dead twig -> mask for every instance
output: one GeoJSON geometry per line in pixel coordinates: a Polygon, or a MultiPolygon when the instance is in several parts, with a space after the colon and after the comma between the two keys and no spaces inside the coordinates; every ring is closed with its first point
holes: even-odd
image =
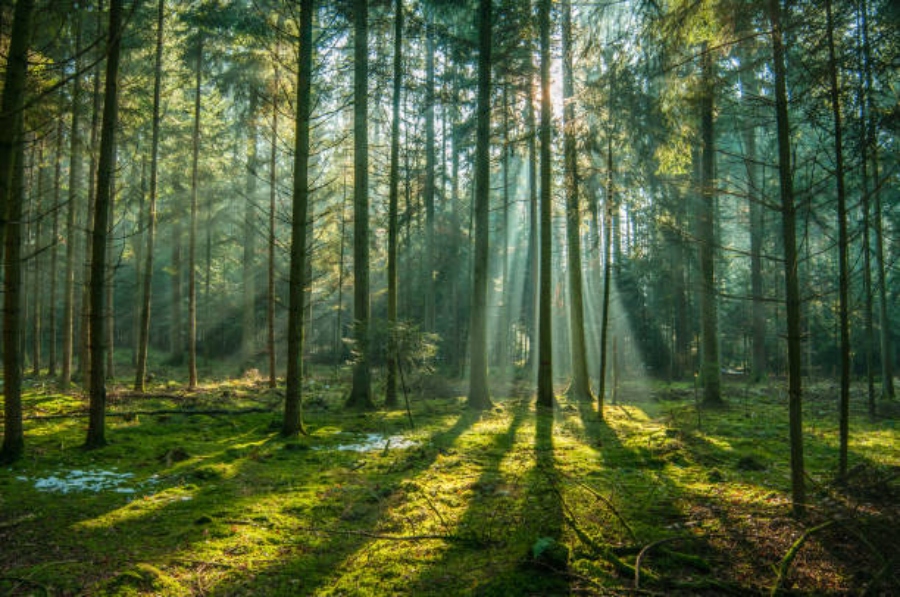
{"type": "Polygon", "coordinates": [[[835,524],[835,520],[830,520],[806,530],[791,546],[781,561],[776,579],[769,594],[773,597],[779,593],[785,581],[793,561],[800,550],[807,540],[815,534],[835,524]]]}

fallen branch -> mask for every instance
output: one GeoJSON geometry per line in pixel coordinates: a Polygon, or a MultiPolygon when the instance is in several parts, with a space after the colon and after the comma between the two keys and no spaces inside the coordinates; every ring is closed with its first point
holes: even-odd
{"type": "Polygon", "coordinates": [[[815,534],[835,524],[835,520],[831,520],[806,530],[792,545],[781,561],[776,579],[769,594],[773,597],[779,593],[785,581],[793,561],[799,551],[808,539],[815,534]]]}
{"type": "Polygon", "coordinates": [[[634,587],[638,590],[640,587],[640,579],[641,565],[644,557],[651,549],[660,545],[682,539],[682,537],[668,537],[649,543],[641,549],[636,558],[634,568],[634,587]]]}

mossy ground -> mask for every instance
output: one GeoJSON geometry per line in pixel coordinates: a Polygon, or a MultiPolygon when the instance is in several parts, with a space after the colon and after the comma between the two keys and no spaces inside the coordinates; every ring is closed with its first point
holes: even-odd
{"type": "Polygon", "coordinates": [[[845,486],[831,484],[837,460],[836,392],[822,385],[807,393],[805,431],[811,507],[806,521],[790,517],[786,404],[777,387],[729,387],[725,410],[696,411],[691,389],[642,385],[624,389],[601,423],[593,405],[559,400],[554,412],[536,412],[531,397],[495,397],[495,407],[481,414],[466,410],[463,398],[411,398],[416,427],[411,431],[404,412],[353,413],[341,409],[344,389],[321,377],[308,392],[305,423],[310,435],[286,440],[278,435],[281,394],[251,379],[211,384],[190,395],[165,382],[142,396],[111,392],[107,448],[87,452],[80,448],[87,423],[83,417],[51,417],[82,411],[86,401],[35,383],[26,394],[26,458],[0,470],[0,595],[501,595],[767,593],[776,581],[779,562],[804,531],[830,519],[838,522],[810,536],[791,563],[782,587],[796,593],[889,593],[899,590],[900,445],[894,419],[871,420],[854,409],[850,450],[851,476],[845,486]],[[34,480],[75,469],[131,473],[123,491],[53,493],[36,490],[34,480]],[[366,452],[335,449],[368,433],[401,434],[418,442],[413,448],[388,447],[366,452]],[[195,414],[213,410],[246,411],[241,414],[195,414]]]}

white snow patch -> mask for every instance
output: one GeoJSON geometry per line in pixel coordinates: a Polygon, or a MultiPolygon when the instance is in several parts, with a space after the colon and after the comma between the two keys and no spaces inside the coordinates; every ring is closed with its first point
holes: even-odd
{"type": "Polygon", "coordinates": [[[344,444],[340,444],[336,446],[315,446],[314,449],[363,452],[391,449],[403,449],[416,446],[420,443],[400,435],[385,436],[377,433],[372,433],[362,436],[358,442],[344,444]]]}
{"type": "MultiPolygon", "coordinates": [[[[118,493],[131,494],[136,492],[135,488],[129,486],[134,477],[133,473],[122,473],[110,470],[88,470],[74,469],[68,471],[34,479],[34,488],[40,491],[61,493],[66,494],[72,492],[82,492],[86,491],[97,492],[108,490],[118,493]]],[[[18,477],[19,480],[28,481],[28,477],[18,477]]],[[[157,479],[151,478],[147,483],[155,483],[157,479]]]]}

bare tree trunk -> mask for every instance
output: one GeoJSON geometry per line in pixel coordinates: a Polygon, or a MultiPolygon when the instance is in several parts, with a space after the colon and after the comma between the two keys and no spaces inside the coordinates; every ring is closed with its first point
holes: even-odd
{"type": "Polygon", "coordinates": [[[243,296],[241,334],[243,367],[247,369],[252,363],[255,350],[256,324],[256,242],[257,227],[256,216],[256,194],[259,165],[258,154],[258,126],[257,122],[258,96],[256,90],[251,90],[249,111],[246,192],[244,222],[242,268],[243,296]]]}
{"type": "MultiPolygon", "coordinates": [[[[389,333],[385,395],[385,406],[395,408],[398,404],[397,386],[398,362],[397,328],[398,322],[398,279],[397,248],[399,227],[398,221],[400,131],[400,110],[402,70],[403,0],[394,0],[394,46],[393,69],[392,110],[389,186],[388,227],[388,299],[387,313],[389,333]]],[[[433,84],[433,54],[432,56],[431,72],[433,84]]]]}
{"type": "Polygon", "coordinates": [[[423,327],[430,332],[434,331],[435,323],[435,285],[434,270],[435,266],[434,251],[435,217],[435,164],[436,160],[435,117],[435,59],[434,55],[435,37],[432,10],[427,4],[425,10],[426,79],[425,86],[425,166],[424,197],[426,221],[425,238],[424,322],[423,327]]]}
{"type": "Polygon", "coordinates": [[[72,114],[69,152],[70,156],[68,186],[68,200],[65,241],[66,245],[65,266],[61,376],[59,385],[62,391],[67,391],[71,385],[74,350],[75,306],[75,257],[76,243],[75,238],[77,217],[78,193],[81,183],[82,159],[83,145],[80,138],[81,108],[81,83],[79,74],[81,67],[82,14],[78,9],[75,18],[75,70],[76,74],[73,78],[71,96],[72,114]]]}
{"type": "MultiPolygon", "coordinates": [[[[272,119],[270,153],[269,180],[268,248],[267,281],[267,348],[269,376],[268,384],[271,389],[277,387],[275,327],[276,289],[275,281],[276,237],[277,181],[278,114],[279,108],[280,69],[276,60],[274,68],[274,79],[272,103],[272,119]]],[[[276,50],[280,59],[280,43],[276,50]]]]}
{"type": "Polygon", "coordinates": [[[36,145],[37,156],[35,161],[34,152],[36,148],[32,147],[32,169],[37,178],[36,191],[32,193],[32,219],[34,223],[35,252],[32,265],[32,288],[29,300],[33,307],[35,313],[31,319],[32,327],[32,374],[36,377],[40,376],[42,351],[42,345],[43,290],[44,286],[41,279],[42,244],[43,222],[42,205],[44,190],[44,143],[42,139],[36,145]]]}
{"type": "Polygon", "coordinates": [[[490,112],[492,53],[492,0],[478,0],[478,85],[477,89],[474,224],[475,248],[473,262],[473,279],[470,330],[470,384],[467,401],[468,408],[478,410],[489,408],[491,404],[487,375],[487,300],[489,245],[490,161],[490,112]]]}
{"type": "Polygon", "coordinates": [[[90,298],[91,355],[89,421],[85,447],[96,448],[106,444],[105,435],[106,383],[104,361],[105,341],[104,326],[106,318],[105,305],[106,264],[109,219],[114,179],[116,157],[115,136],[117,124],[119,51],[122,34],[122,0],[112,0],[110,6],[104,104],[98,168],[97,193],[95,204],[91,261],[90,298]]]}
{"type": "Polygon", "coordinates": [[[157,11],[157,33],[155,51],[151,141],[150,179],[146,240],[146,253],[144,262],[140,319],[140,334],[134,386],[135,392],[144,392],[149,344],[153,270],[157,219],[158,170],[162,66],[165,0],[158,0],[157,11]]]}
{"type": "Polygon", "coordinates": [[[24,435],[21,392],[22,382],[22,360],[20,346],[22,327],[20,313],[22,301],[21,242],[24,193],[24,161],[23,114],[28,64],[28,52],[32,31],[33,1],[20,0],[16,3],[11,37],[8,49],[2,101],[0,108],[0,220],[0,239],[4,248],[3,307],[3,380],[4,407],[3,442],[0,448],[0,462],[9,463],[20,458],[24,450],[24,435]]]}
{"type": "Polygon", "coordinates": [[[60,118],[57,124],[53,195],[53,212],[50,251],[50,268],[48,326],[49,343],[48,350],[48,376],[52,378],[56,376],[58,323],[57,308],[59,242],[59,213],[61,208],[60,201],[62,169],[62,154],[63,122],[60,118]]]}
{"type": "Polygon", "coordinates": [[[354,0],[354,133],[354,307],[355,349],[352,387],[347,403],[349,407],[368,409],[374,408],[371,392],[369,329],[370,304],[369,299],[369,236],[368,213],[369,209],[368,184],[368,0],[354,0]]]}
{"type": "Polygon", "coordinates": [[[194,118],[192,138],[191,195],[188,266],[188,372],[189,376],[188,389],[192,390],[196,389],[198,384],[197,363],[197,325],[196,252],[198,223],[199,159],[201,104],[201,93],[203,46],[202,32],[196,49],[195,78],[194,118]]]}
{"type": "Polygon", "coordinates": [[[571,0],[563,0],[563,84],[564,110],[564,149],[566,188],[566,232],[567,238],[570,305],[570,347],[572,363],[572,380],[567,392],[570,396],[580,400],[592,401],[587,362],[587,351],[584,328],[584,311],[582,269],[581,265],[579,177],[578,169],[574,93],[571,0]]]}
{"type": "Polygon", "coordinates": [[[302,0],[301,4],[298,72],[296,106],[297,112],[295,138],[291,247],[290,256],[290,275],[287,340],[288,346],[285,405],[282,435],[290,436],[305,432],[302,420],[302,364],[304,337],[303,305],[306,283],[307,220],[309,197],[308,165],[310,149],[309,131],[310,125],[311,96],[313,0],[302,0]]]}
{"type": "Polygon", "coordinates": [[[790,128],[788,109],[784,43],[781,20],[781,0],[769,0],[769,16],[772,27],[773,56],[775,80],[775,105],[776,109],[782,225],[783,232],[788,356],[789,429],[790,435],[792,501],[794,514],[801,517],[806,512],[806,500],[802,429],[801,326],[801,302],[799,290],[798,261],[796,242],[796,210],[794,199],[791,160],[790,128]]]}
{"type": "Polygon", "coordinates": [[[540,35],[541,108],[539,133],[541,146],[540,153],[540,230],[539,234],[540,262],[539,308],[538,323],[538,375],[537,404],[541,407],[552,408],[554,399],[553,376],[551,303],[552,295],[551,256],[552,240],[551,145],[551,129],[552,115],[551,111],[550,46],[550,0],[540,0],[538,4],[540,35]]]}
{"type": "Polygon", "coordinates": [[[609,319],[612,261],[612,228],[614,204],[612,141],[612,133],[610,129],[607,140],[607,170],[606,191],[604,215],[603,273],[603,292],[601,321],[600,364],[597,399],[598,405],[598,414],[600,419],[604,419],[604,405],[606,389],[609,319]]]}
{"type": "Polygon", "coordinates": [[[703,389],[702,405],[709,407],[722,406],[720,376],[717,295],[715,272],[715,257],[716,249],[715,218],[714,127],[714,70],[711,52],[705,43],[702,52],[702,88],[700,104],[701,115],[701,205],[698,216],[698,229],[700,253],[699,260],[702,279],[700,297],[702,347],[702,356],[700,376],[703,389]]]}
{"type": "Polygon", "coordinates": [[[849,238],[847,216],[842,136],[843,132],[840,101],[840,90],[838,86],[837,67],[834,39],[834,23],[832,11],[832,0],[826,0],[827,30],[829,57],[829,80],[834,129],[837,199],[837,211],[839,231],[838,251],[839,255],[839,307],[841,386],[839,408],[839,460],[838,477],[843,478],[847,475],[849,428],[849,413],[851,364],[850,357],[851,343],[849,325],[849,283],[850,279],[848,251],[849,238]]]}

